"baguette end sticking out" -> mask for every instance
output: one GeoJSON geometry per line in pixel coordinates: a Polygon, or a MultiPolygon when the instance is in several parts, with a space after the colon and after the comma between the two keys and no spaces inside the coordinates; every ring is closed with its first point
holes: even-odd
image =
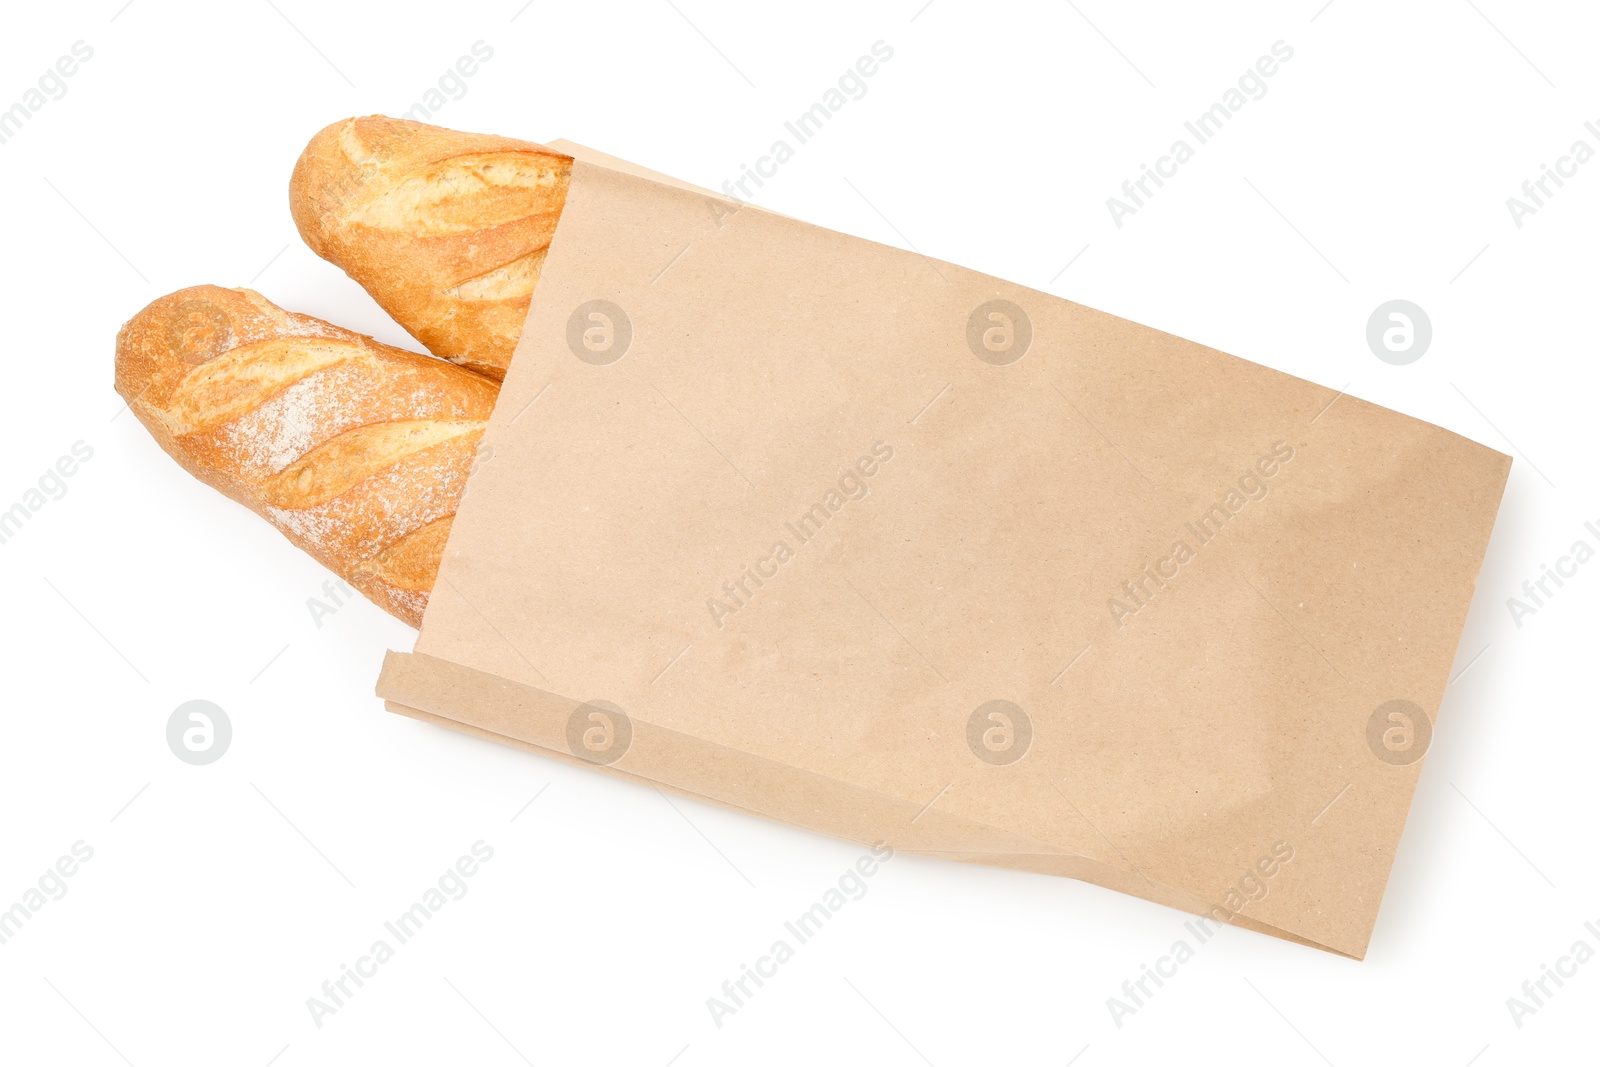
{"type": "Polygon", "coordinates": [[[370,116],[337,121],[314,136],[297,162],[290,183],[290,205],[298,230],[312,251],[343,269],[413,336],[436,355],[499,380],[505,376],[568,191],[572,158],[533,143],[492,135],[462,133],[407,120],[370,116]]]}
{"type": "Polygon", "coordinates": [[[420,624],[452,521],[498,392],[495,382],[443,361],[391,347],[313,317],[287,312],[251,290],[206,285],[161,296],[122,327],[116,341],[115,388],[163,449],[194,476],[266,518],[291,540],[381,607],[415,627],[420,624]]]}

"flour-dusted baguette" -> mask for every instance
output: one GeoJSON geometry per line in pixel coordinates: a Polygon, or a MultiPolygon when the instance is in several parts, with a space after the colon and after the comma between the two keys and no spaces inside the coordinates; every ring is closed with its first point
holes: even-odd
{"type": "Polygon", "coordinates": [[[380,606],[413,625],[419,625],[458,503],[497,394],[496,382],[440,360],[396,349],[315,318],[287,312],[251,290],[198,286],[157,299],[120,329],[116,351],[116,388],[162,447],[193,475],[267,518],[294,542],[380,606]]]}
{"type": "Polygon", "coordinates": [[[572,159],[536,144],[492,135],[462,133],[407,120],[372,116],[338,121],[315,135],[300,157],[290,181],[290,207],[300,234],[314,252],[338,266],[365,288],[387,312],[434,354],[500,380],[509,364],[565,200],[572,159]]]}

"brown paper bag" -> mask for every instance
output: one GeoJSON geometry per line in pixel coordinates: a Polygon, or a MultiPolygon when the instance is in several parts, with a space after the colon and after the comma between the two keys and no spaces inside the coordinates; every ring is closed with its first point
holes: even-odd
{"type": "Polygon", "coordinates": [[[1508,458],[1438,428],[1139,325],[975,273],[580,158],[539,291],[459,515],[414,656],[391,656],[378,691],[396,705],[830,833],[1075,877],[1353,956],[1364,954],[1510,463],[1508,458]]]}

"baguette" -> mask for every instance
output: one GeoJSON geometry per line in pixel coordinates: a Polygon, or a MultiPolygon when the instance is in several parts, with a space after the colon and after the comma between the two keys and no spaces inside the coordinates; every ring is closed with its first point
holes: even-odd
{"type": "Polygon", "coordinates": [[[290,206],[297,228],[309,247],[357,281],[393,318],[433,354],[499,380],[504,379],[566,197],[573,159],[530,142],[489,135],[462,133],[407,120],[372,116],[336,121],[313,137],[296,163],[290,183],[290,206]]]}
{"type": "Polygon", "coordinates": [[[157,299],[121,328],[116,345],[115,387],[162,448],[193,475],[259,514],[376,604],[414,626],[419,626],[461,495],[498,392],[496,382],[440,360],[394,348],[312,317],[286,312],[251,290],[198,286],[157,299]]]}

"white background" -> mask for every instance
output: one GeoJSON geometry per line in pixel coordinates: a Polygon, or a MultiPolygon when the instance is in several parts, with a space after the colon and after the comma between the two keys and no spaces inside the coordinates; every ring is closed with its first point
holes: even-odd
{"type": "Polygon", "coordinates": [[[1507,1064],[1594,1062],[1600,961],[1588,964],[1519,1028],[1505,1002],[1600,921],[1594,660],[1600,563],[1591,563],[1518,628],[1505,603],[1600,518],[1594,459],[1597,160],[1518,229],[1505,202],[1600,118],[1592,7],[1488,0],[1189,3],[826,2],[777,8],[718,0],[356,4],[103,0],[10,7],[0,45],[0,107],[10,106],[79,39],[93,56],[0,152],[6,349],[0,509],[11,506],[80,439],[94,456],[0,553],[6,631],[0,787],[0,908],[9,907],[80,839],[94,855],[0,952],[0,1061],[79,1064],[624,1063],[1116,1064],[1198,1062],[1507,1064]],[[1517,457],[1451,683],[1368,957],[1363,963],[1227,929],[1119,1028],[1105,1002],[1184,933],[1181,913],[1068,881],[898,856],[739,1013],[714,1026],[706,1004],[864,851],[387,715],[371,692],[384,649],[410,647],[413,632],[362,600],[315,625],[306,606],[327,575],[256,517],[188,477],[160,452],[110,389],[115,329],[153,298],[188,284],[252,285],[277,303],[416,348],[357,286],[298,242],[285,204],[289,169],[311,133],[346,114],[404,112],[480,39],[494,55],[434,120],[456,128],[579,141],[708,186],[738,174],[878,39],[895,51],[868,86],[758,194],[763,206],[1049,290],[1433,421],[1517,457]],[[1228,127],[1119,230],[1104,203],[1280,39],[1295,54],[1228,127]],[[495,850],[469,886],[319,1029],[305,1005],[478,839],[495,850]],[[181,764],[164,742],[168,715],[191,698],[215,700],[232,717],[233,746],[210,767],[181,764]],[[1409,367],[1380,363],[1363,338],[1371,310],[1393,297],[1414,300],[1432,317],[1433,346],[1409,367]]]}

